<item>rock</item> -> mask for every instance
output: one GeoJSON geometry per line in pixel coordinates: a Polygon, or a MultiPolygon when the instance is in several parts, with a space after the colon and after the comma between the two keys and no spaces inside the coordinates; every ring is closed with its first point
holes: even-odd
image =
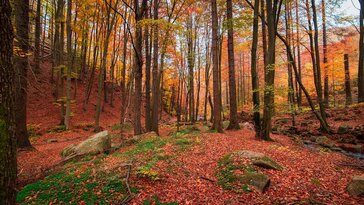
{"type": "Polygon", "coordinates": [[[56,139],[49,139],[48,138],[47,143],[54,143],[59,141],[56,139]]]}
{"type": "Polygon", "coordinates": [[[239,125],[241,129],[245,129],[249,130],[254,131],[255,129],[253,124],[249,122],[245,122],[243,123],[239,123],[239,125]]]}
{"type": "Polygon", "coordinates": [[[262,158],[266,156],[263,153],[255,152],[247,150],[241,150],[243,151],[238,151],[233,154],[236,155],[240,157],[251,159],[262,158]]]}
{"type": "Polygon", "coordinates": [[[108,136],[108,131],[104,131],[96,134],[90,137],[84,141],[77,145],[71,145],[63,150],[61,154],[62,158],[65,158],[72,155],[84,155],[89,154],[93,155],[94,154],[105,153],[109,151],[111,147],[111,142],[109,134],[108,136]]]}
{"type": "Polygon", "coordinates": [[[133,136],[132,140],[135,142],[141,141],[142,139],[150,137],[158,137],[158,135],[153,131],[151,132],[146,133],[139,135],[137,135],[133,136]]]}
{"type": "Polygon", "coordinates": [[[348,185],[346,189],[349,194],[355,196],[364,196],[364,176],[354,176],[352,179],[352,180],[348,185]]]}
{"type": "Polygon", "coordinates": [[[338,128],[337,133],[340,134],[346,134],[350,132],[351,128],[351,126],[347,125],[340,125],[338,128]]]}
{"type": "Polygon", "coordinates": [[[222,124],[223,129],[225,129],[229,126],[230,122],[231,121],[223,121],[222,124]]]}
{"type": "Polygon", "coordinates": [[[343,150],[348,152],[357,153],[362,153],[364,150],[362,149],[362,145],[358,145],[346,144],[341,144],[339,147],[343,150]]]}
{"type": "Polygon", "coordinates": [[[238,176],[238,178],[241,183],[253,186],[255,189],[261,193],[262,193],[268,188],[270,184],[270,180],[269,177],[264,174],[260,173],[250,172],[248,172],[240,176],[238,176]]]}
{"type": "Polygon", "coordinates": [[[334,141],[331,140],[325,136],[318,136],[320,137],[316,137],[316,143],[324,147],[330,148],[334,146],[335,145],[334,141]]]}
{"type": "Polygon", "coordinates": [[[257,159],[252,162],[253,165],[267,169],[268,169],[281,170],[279,171],[283,170],[283,167],[278,163],[272,159],[271,159],[267,157],[264,157],[257,159]]]}

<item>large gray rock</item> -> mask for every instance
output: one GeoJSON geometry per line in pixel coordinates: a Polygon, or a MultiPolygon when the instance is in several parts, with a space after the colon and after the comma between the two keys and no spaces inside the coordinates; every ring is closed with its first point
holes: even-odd
{"type": "Polygon", "coordinates": [[[240,150],[242,151],[238,151],[234,152],[234,155],[244,158],[252,159],[261,158],[265,156],[263,153],[255,152],[247,150],[240,150]]]}
{"type": "Polygon", "coordinates": [[[239,123],[239,125],[241,129],[245,129],[253,131],[255,130],[254,126],[255,125],[249,122],[245,122],[243,123],[239,123]]]}
{"type": "Polygon", "coordinates": [[[364,176],[354,176],[352,179],[352,180],[347,187],[347,189],[346,189],[349,194],[355,196],[364,196],[364,176]]]}
{"type": "Polygon", "coordinates": [[[253,165],[267,169],[282,170],[283,170],[283,167],[278,163],[274,160],[267,157],[263,157],[258,159],[257,159],[252,162],[253,165]]]}
{"type": "Polygon", "coordinates": [[[64,149],[61,154],[62,158],[66,158],[73,155],[84,155],[88,154],[92,155],[102,153],[108,152],[109,151],[111,147],[111,142],[109,134],[108,136],[108,131],[104,131],[96,134],[90,137],[84,141],[77,145],[72,144],[64,149]]]}
{"type": "Polygon", "coordinates": [[[239,181],[243,184],[251,185],[252,186],[258,191],[262,193],[269,187],[270,183],[270,178],[264,174],[260,173],[248,172],[238,177],[239,181]]]}

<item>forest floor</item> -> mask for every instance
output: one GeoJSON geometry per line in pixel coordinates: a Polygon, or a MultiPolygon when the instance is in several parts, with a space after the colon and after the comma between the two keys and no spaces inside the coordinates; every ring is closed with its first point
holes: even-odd
{"type": "MultiPolygon", "coordinates": [[[[44,72],[36,79],[30,80],[28,102],[28,120],[33,150],[18,150],[18,186],[20,190],[17,200],[19,204],[55,204],[64,203],[87,204],[119,204],[124,201],[134,204],[364,204],[364,198],[350,196],[346,191],[346,187],[354,175],[364,175],[363,169],[353,165],[362,165],[363,161],[323,147],[313,149],[306,145],[313,136],[322,136],[318,129],[319,125],[310,113],[301,114],[296,118],[297,128],[293,130],[289,115],[282,115],[276,118],[274,124],[273,142],[256,140],[254,131],[246,128],[236,131],[226,131],[222,133],[212,132],[202,121],[193,126],[183,126],[178,133],[172,118],[164,114],[159,137],[146,137],[133,145],[124,145],[119,149],[111,153],[85,157],[77,161],[70,162],[62,166],[53,167],[61,160],[61,151],[71,144],[77,144],[94,134],[93,125],[96,88],[95,84],[86,112],[82,108],[83,95],[79,95],[73,105],[72,130],[66,131],[58,126],[59,118],[59,105],[53,103],[52,85],[47,78],[51,73],[44,72]],[[265,173],[271,180],[269,188],[263,193],[248,187],[237,187],[232,185],[233,178],[227,178],[230,170],[221,169],[229,155],[243,150],[247,150],[261,153],[279,163],[284,169],[278,170],[265,169],[252,165],[244,168],[253,172],[265,173]]],[[[364,125],[364,105],[341,109],[329,110],[329,122],[335,133],[326,136],[336,144],[344,144],[348,146],[362,146],[362,142],[354,132],[356,127],[364,125]],[[336,133],[340,126],[346,127],[350,126],[350,131],[340,134],[336,133]]],[[[132,127],[129,122],[124,126],[119,126],[120,99],[116,96],[113,107],[105,102],[101,119],[101,126],[113,136],[122,140],[132,138],[132,127]]],[[[84,94],[84,87],[81,83],[76,91],[84,94]]],[[[44,67],[51,67],[45,63],[44,67]]]]}

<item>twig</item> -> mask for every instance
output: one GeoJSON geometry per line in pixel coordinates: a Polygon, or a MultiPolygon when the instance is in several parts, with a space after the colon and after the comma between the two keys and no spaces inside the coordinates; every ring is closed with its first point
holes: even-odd
{"type": "Polygon", "coordinates": [[[200,177],[200,178],[211,182],[216,182],[216,181],[207,177],[201,176],[200,177]]]}
{"type": "Polygon", "coordinates": [[[128,167],[126,176],[125,181],[126,187],[127,185],[128,194],[123,200],[121,203],[121,204],[125,204],[131,200],[136,196],[134,195],[133,195],[130,188],[129,181],[131,170],[131,164],[125,164],[127,165],[124,165],[128,167]]]}

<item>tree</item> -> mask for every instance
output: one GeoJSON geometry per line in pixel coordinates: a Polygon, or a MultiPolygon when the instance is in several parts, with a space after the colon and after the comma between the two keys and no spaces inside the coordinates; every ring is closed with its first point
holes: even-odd
{"type": "Polygon", "coordinates": [[[40,71],[40,41],[42,29],[41,28],[41,8],[42,2],[41,0],[37,0],[36,14],[35,19],[35,34],[34,39],[35,37],[34,56],[34,71],[35,73],[39,73],[40,71]]]}
{"type": "Polygon", "coordinates": [[[348,54],[344,54],[344,63],[345,79],[345,85],[346,101],[346,106],[351,105],[352,101],[351,86],[350,78],[349,65],[349,56],[348,54]]]}
{"type": "Polygon", "coordinates": [[[235,70],[234,48],[234,38],[233,23],[232,0],[227,0],[227,10],[228,32],[228,52],[229,74],[229,91],[230,113],[230,121],[229,125],[227,129],[231,130],[234,129],[239,129],[239,124],[237,118],[237,108],[236,91],[235,70]]]}
{"type": "Polygon", "coordinates": [[[218,38],[218,26],[217,5],[216,0],[211,0],[211,4],[212,24],[212,46],[211,50],[212,54],[212,59],[213,69],[212,67],[213,75],[213,125],[212,129],[214,129],[218,131],[219,132],[223,132],[222,128],[221,119],[221,91],[219,87],[219,77],[220,79],[219,70],[219,59],[218,38]]]}
{"type": "Polygon", "coordinates": [[[324,98],[323,102],[325,107],[328,107],[329,105],[329,92],[328,73],[328,65],[327,67],[328,60],[327,55],[328,51],[327,44],[327,38],[326,19],[326,13],[325,0],[322,0],[322,29],[323,51],[323,57],[324,75],[324,98]]]}
{"type": "MultiPolygon", "coordinates": [[[[151,130],[157,132],[155,133],[159,133],[158,124],[159,118],[158,113],[160,100],[160,91],[159,87],[160,83],[160,79],[159,75],[160,75],[158,67],[159,45],[159,30],[158,25],[156,22],[153,27],[153,52],[152,83],[153,81],[152,88],[152,123],[151,130]]],[[[158,0],[154,0],[153,15],[154,21],[158,21],[158,16],[159,2],[158,0]]]]}
{"type": "Polygon", "coordinates": [[[253,36],[251,54],[251,78],[252,82],[253,98],[252,96],[253,102],[253,112],[254,124],[257,138],[260,138],[261,127],[260,112],[260,101],[259,86],[259,82],[257,70],[257,57],[258,37],[259,33],[258,32],[259,27],[258,22],[259,6],[260,0],[255,0],[254,7],[253,31],[253,36]]]}
{"type": "MultiPolygon", "coordinates": [[[[134,44],[133,46],[134,50],[134,69],[135,77],[134,75],[135,82],[134,105],[134,135],[138,135],[142,133],[141,118],[141,108],[142,86],[142,68],[143,64],[142,51],[143,38],[142,40],[142,27],[140,26],[136,26],[134,33],[134,40],[133,38],[134,44]]],[[[135,21],[136,25],[139,25],[143,19],[147,8],[147,0],[143,0],[141,6],[138,0],[134,0],[134,5],[135,21]]]]}
{"type": "Polygon", "coordinates": [[[266,140],[270,140],[271,122],[272,116],[274,109],[274,86],[275,70],[276,64],[275,66],[276,38],[277,26],[279,19],[279,15],[281,7],[282,0],[277,1],[267,0],[265,5],[267,12],[267,16],[268,38],[268,44],[266,56],[265,69],[265,77],[264,100],[264,110],[263,114],[262,135],[262,139],[266,140]]]}
{"type": "Polygon", "coordinates": [[[66,24],[67,42],[67,50],[68,60],[67,58],[68,63],[66,75],[67,75],[66,86],[66,110],[64,120],[64,124],[67,130],[70,126],[70,122],[71,106],[71,73],[73,65],[72,64],[73,55],[72,46],[72,30],[71,26],[72,16],[72,0],[68,0],[67,5],[67,20],[66,24]]]}
{"type": "Polygon", "coordinates": [[[14,99],[15,75],[16,71],[13,67],[12,57],[13,53],[13,28],[11,22],[11,13],[12,9],[9,0],[0,0],[0,23],[1,27],[0,32],[0,106],[0,204],[9,205],[16,204],[16,188],[15,190],[17,173],[16,152],[16,137],[15,132],[16,126],[15,122],[14,103],[14,99]]]}
{"type": "Polygon", "coordinates": [[[358,74],[358,102],[364,102],[364,0],[359,0],[360,4],[360,25],[359,29],[360,33],[359,44],[359,55],[358,74]]]}
{"type": "Polygon", "coordinates": [[[16,37],[16,42],[15,46],[19,48],[15,54],[14,52],[14,65],[16,72],[16,79],[15,77],[16,85],[16,90],[15,94],[16,98],[15,103],[15,116],[16,128],[17,146],[21,148],[27,148],[31,147],[30,140],[29,142],[28,136],[26,119],[27,119],[26,107],[27,103],[27,75],[29,63],[28,61],[29,41],[29,0],[14,0],[14,13],[15,17],[16,37]]]}

